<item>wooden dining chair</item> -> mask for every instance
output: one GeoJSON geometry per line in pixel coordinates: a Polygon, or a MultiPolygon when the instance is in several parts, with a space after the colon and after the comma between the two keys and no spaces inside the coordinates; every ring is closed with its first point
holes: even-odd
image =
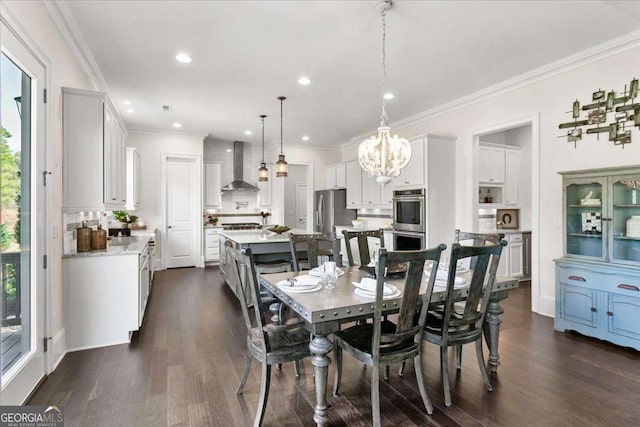
{"type": "Polygon", "coordinates": [[[380,248],[384,248],[384,232],[382,229],[376,230],[350,231],[346,230],[341,231],[344,237],[349,266],[353,266],[356,265],[353,252],[351,245],[351,239],[357,239],[358,251],[361,266],[365,266],[369,264],[371,260],[371,255],[369,249],[369,243],[368,238],[378,238],[380,242],[380,248]]]}
{"type": "Polygon", "coordinates": [[[291,253],[294,271],[298,272],[302,270],[309,270],[318,266],[317,259],[317,255],[329,255],[330,259],[334,261],[339,265],[340,261],[340,243],[334,233],[326,233],[322,234],[289,234],[291,249],[291,253]]]}
{"type": "Polygon", "coordinates": [[[299,377],[299,360],[310,356],[309,342],[310,338],[309,333],[304,327],[304,322],[300,321],[287,324],[268,324],[264,316],[265,308],[261,300],[260,288],[256,272],[255,264],[250,247],[242,251],[229,247],[226,252],[231,262],[231,270],[237,283],[242,283],[239,287],[240,301],[248,301],[241,304],[242,311],[247,333],[246,337],[247,351],[244,369],[237,392],[238,395],[242,393],[248,377],[253,358],[261,362],[261,382],[259,398],[254,427],[259,427],[263,419],[269,394],[271,370],[271,366],[293,361],[295,365],[296,377],[299,377]],[[247,296],[251,301],[245,300],[245,290],[252,289],[247,296]],[[253,317],[249,309],[252,304],[254,309],[253,317]]]}
{"type": "Polygon", "coordinates": [[[371,398],[373,425],[380,426],[379,372],[381,367],[413,358],[419,390],[426,410],[430,414],[434,411],[427,394],[422,371],[421,350],[421,336],[436,276],[431,274],[425,295],[419,296],[425,261],[433,261],[432,268],[437,269],[442,251],[447,247],[442,244],[437,247],[426,250],[389,252],[385,249],[380,249],[379,264],[384,272],[385,266],[401,263],[408,263],[409,267],[405,279],[404,288],[401,299],[397,306],[399,310],[396,323],[383,318],[383,309],[387,304],[383,299],[384,276],[380,275],[377,280],[377,287],[374,309],[373,323],[358,324],[349,328],[335,332],[333,336],[335,361],[336,363],[334,389],[334,396],[338,395],[342,371],[342,352],[345,351],[361,362],[371,366],[371,398]]]}
{"type": "Polygon", "coordinates": [[[461,352],[461,345],[474,342],[476,346],[476,354],[482,377],[488,391],[492,390],[487,373],[483,353],[482,344],[483,324],[488,303],[495,279],[501,252],[508,242],[501,240],[498,244],[487,246],[463,246],[458,243],[452,244],[445,302],[435,310],[430,310],[427,316],[426,324],[422,334],[422,339],[440,346],[441,371],[445,402],[446,407],[451,405],[450,388],[448,374],[448,347],[455,346],[457,350],[457,369],[461,369],[461,360],[458,356],[461,352]],[[476,265],[472,271],[467,296],[463,301],[454,301],[454,286],[456,275],[456,268],[458,260],[476,256],[476,265]]]}

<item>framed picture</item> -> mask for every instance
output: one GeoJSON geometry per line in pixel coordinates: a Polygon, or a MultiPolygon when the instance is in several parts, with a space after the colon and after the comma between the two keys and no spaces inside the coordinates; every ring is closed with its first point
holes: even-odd
{"type": "Polygon", "coordinates": [[[519,229],[519,209],[497,209],[496,213],[496,217],[498,224],[498,228],[507,229],[519,229]]]}

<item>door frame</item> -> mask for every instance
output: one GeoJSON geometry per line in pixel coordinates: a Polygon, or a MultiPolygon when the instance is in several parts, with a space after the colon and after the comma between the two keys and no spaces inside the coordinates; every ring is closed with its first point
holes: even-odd
{"type": "MultiPolygon", "coordinates": [[[[296,186],[296,219],[298,220],[300,219],[298,209],[299,206],[298,201],[298,197],[301,187],[305,188],[307,194],[306,195],[308,200],[308,184],[303,184],[297,183],[296,186]]],[[[307,220],[306,219],[307,226],[307,230],[308,228],[309,224],[309,217],[312,216],[312,212],[310,210],[309,212],[308,203],[304,203],[308,206],[306,206],[307,220]]]]}
{"type": "Polygon", "coordinates": [[[191,196],[195,199],[195,204],[196,208],[192,220],[196,227],[194,231],[194,242],[192,246],[195,267],[204,267],[203,244],[202,245],[203,234],[202,230],[203,225],[202,210],[203,212],[202,189],[202,174],[203,165],[202,156],[198,155],[192,155],[163,153],[161,157],[161,204],[163,213],[162,218],[160,237],[161,241],[160,252],[161,250],[161,270],[167,269],[167,259],[168,237],[166,232],[167,228],[168,211],[167,200],[167,183],[168,165],[169,159],[181,159],[186,160],[195,164],[196,177],[195,175],[196,189],[191,196]]]}
{"type": "MultiPolygon", "coordinates": [[[[53,220],[54,208],[54,187],[61,186],[61,175],[58,167],[54,167],[54,148],[53,121],[51,93],[49,99],[44,103],[42,120],[36,123],[44,127],[42,134],[43,141],[39,146],[43,150],[44,170],[52,174],[46,182],[51,183],[43,188],[44,241],[42,249],[43,255],[48,257],[48,264],[39,275],[42,281],[43,313],[30,313],[35,322],[42,322],[41,329],[42,335],[36,337],[35,341],[38,346],[43,345],[44,339],[48,341],[48,351],[43,352],[43,377],[40,381],[53,372],[66,353],[64,341],[64,323],[54,337],[53,324],[53,272],[61,270],[62,266],[61,258],[62,244],[58,245],[54,255],[53,246],[54,237],[60,238],[60,217],[54,226],[53,220]]],[[[42,66],[44,75],[43,82],[36,88],[38,92],[36,96],[40,99],[41,91],[52,87],[52,76],[53,68],[49,59],[45,53],[31,37],[27,31],[4,3],[0,7],[0,20],[26,50],[42,66]]],[[[41,170],[37,170],[39,165],[35,164],[32,168],[32,189],[41,183],[41,170]]],[[[35,257],[36,264],[41,266],[44,260],[35,257]]],[[[23,405],[37,387],[38,383],[24,400],[23,405]]]]}
{"type": "MultiPolygon", "coordinates": [[[[314,177],[314,166],[313,162],[289,161],[288,165],[307,166],[307,175],[306,179],[307,187],[307,211],[312,217],[313,213],[314,177]]],[[[278,187],[280,198],[279,202],[277,204],[272,201],[272,205],[277,206],[281,219],[282,223],[284,219],[284,179],[288,178],[274,178],[275,182],[279,182],[278,187]]],[[[309,221],[308,217],[306,232],[313,232],[313,221],[309,221]]],[[[274,220],[278,221],[277,216],[274,220]]]]}
{"type": "MultiPolygon", "coordinates": [[[[541,301],[540,288],[540,250],[539,246],[540,234],[540,130],[540,121],[539,112],[530,115],[501,122],[476,130],[472,134],[472,155],[469,161],[471,172],[468,176],[468,198],[474,202],[471,204],[472,214],[471,218],[477,218],[479,206],[477,194],[478,170],[477,161],[479,154],[479,144],[480,136],[487,134],[529,125],[531,129],[531,209],[532,215],[531,230],[532,234],[531,251],[531,310],[539,314],[541,301]]],[[[474,221],[473,229],[477,230],[478,222],[474,221]]]]}

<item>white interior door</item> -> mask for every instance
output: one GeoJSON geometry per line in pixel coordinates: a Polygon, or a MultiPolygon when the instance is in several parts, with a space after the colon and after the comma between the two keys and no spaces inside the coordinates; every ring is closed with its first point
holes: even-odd
{"type": "Polygon", "coordinates": [[[46,167],[44,90],[45,86],[45,67],[2,21],[0,28],[2,47],[0,66],[1,85],[0,118],[2,129],[2,154],[0,188],[2,199],[0,211],[2,237],[0,247],[2,294],[2,344],[2,359],[0,405],[21,405],[45,374],[44,341],[46,321],[45,304],[46,277],[43,262],[48,234],[46,211],[46,192],[42,174],[46,167]]]}
{"type": "Polygon", "coordinates": [[[307,230],[308,223],[307,198],[308,198],[307,185],[301,184],[296,184],[296,208],[297,228],[303,230],[307,230]]]}
{"type": "Polygon", "coordinates": [[[166,260],[166,267],[171,268],[195,266],[197,257],[197,243],[196,239],[197,221],[197,198],[201,194],[197,182],[197,164],[195,158],[167,157],[166,166],[166,199],[167,203],[166,210],[167,241],[166,260]]]}

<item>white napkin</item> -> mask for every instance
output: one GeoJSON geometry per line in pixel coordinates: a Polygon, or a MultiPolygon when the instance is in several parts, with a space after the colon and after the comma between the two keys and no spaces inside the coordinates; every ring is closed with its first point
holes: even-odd
{"type": "Polygon", "coordinates": [[[301,275],[295,277],[293,281],[293,286],[291,286],[291,282],[288,280],[284,280],[277,283],[277,287],[288,288],[311,288],[316,287],[319,283],[321,279],[317,277],[313,277],[308,275],[301,275]]]}
{"type": "MultiPolygon", "coordinates": [[[[376,279],[368,278],[362,278],[360,282],[352,282],[353,285],[362,290],[368,293],[375,295],[377,283],[376,279]]],[[[383,295],[391,295],[397,292],[397,288],[390,284],[385,283],[383,289],[383,295]]]]}

